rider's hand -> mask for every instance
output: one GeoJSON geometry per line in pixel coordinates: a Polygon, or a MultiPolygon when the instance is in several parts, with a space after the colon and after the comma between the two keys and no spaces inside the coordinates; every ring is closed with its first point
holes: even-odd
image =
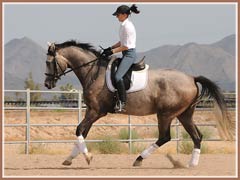
{"type": "Polygon", "coordinates": [[[113,48],[109,47],[105,49],[104,49],[101,55],[104,56],[106,56],[107,57],[112,55],[113,54],[112,49],[113,48]]]}

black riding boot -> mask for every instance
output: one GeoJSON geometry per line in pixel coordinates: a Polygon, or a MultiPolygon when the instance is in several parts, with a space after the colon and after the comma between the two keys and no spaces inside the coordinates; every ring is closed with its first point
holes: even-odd
{"type": "Polygon", "coordinates": [[[115,112],[126,112],[125,106],[126,102],[126,93],[125,86],[123,80],[119,80],[117,83],[117,91],[119,99],[119,100],[116,104],[115,108],[115,112]]]}

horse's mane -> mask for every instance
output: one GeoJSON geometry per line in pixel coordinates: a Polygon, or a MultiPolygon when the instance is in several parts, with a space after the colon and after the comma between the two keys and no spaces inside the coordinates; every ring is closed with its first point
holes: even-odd
{"type": "Polygon", "coordinates": [[[96,55],[97,56],[101,55],[100,54],[100,52],[96,50],[93,46],[88,43],[81,43],[74,41],[76,40],[71,40],[60,44],[55,44],[55,46],[58,50],[59,49],[67,47],[72,46],[78,47],[84,50],[89,51],[96,55]]]}

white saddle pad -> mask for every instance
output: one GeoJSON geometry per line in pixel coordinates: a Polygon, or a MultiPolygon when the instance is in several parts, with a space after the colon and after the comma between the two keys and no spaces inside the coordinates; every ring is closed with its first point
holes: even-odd
{"type": "MultiPolygon", "coordinates": [[[[148,73],[149,65],[146,64],[145,67],[145,69],[140,71],[134,71],[132,72],[130,88],[125,92],[129,93],[134,92],[142,90],[146,87],[148,80],[148,73]]],[[[110,91],[115,92],[116,90],[112,84],[111,77],[111,68],[112,64],[115,59],[114,59],[109,62],[106,73],[106,79],[107,85],[110,91]]]]}

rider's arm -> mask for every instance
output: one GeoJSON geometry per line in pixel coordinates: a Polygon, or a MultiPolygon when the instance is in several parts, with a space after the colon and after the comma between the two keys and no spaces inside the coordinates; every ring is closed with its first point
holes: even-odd
{"type": "Polygon", "coordinates": [[[118,42],[112,46],[110,47],[113,49],[120,47],[121,45],[120,41],[118,42]]]}
{"type": "Polygon", "coordinates": [[[128,50],[128,47],[124,46],[120,46],[114,49],[112,49],[113,54],[127,50],[128,50]]]}

